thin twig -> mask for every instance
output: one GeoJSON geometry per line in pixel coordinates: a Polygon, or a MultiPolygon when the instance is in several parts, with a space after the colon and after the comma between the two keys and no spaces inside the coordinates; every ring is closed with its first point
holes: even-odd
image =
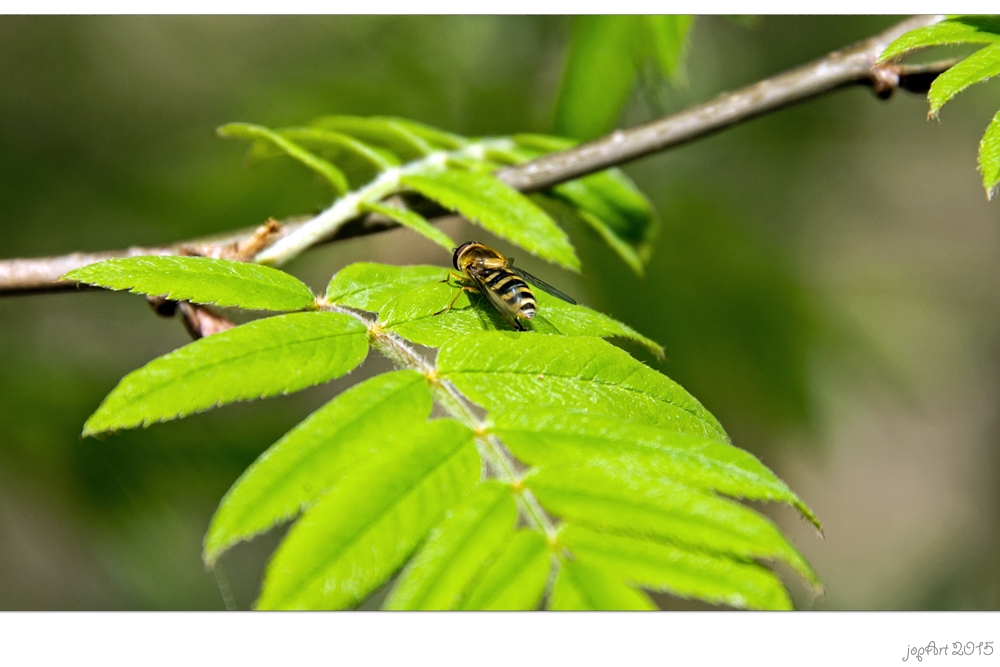
{"type": "MultiPolygon", "coordinates": [[[[862,85],[871,87],[879,97],[886,98],[897,88],[913,92],[925,92],[933,78],[955,63],[951,60],[916,66],[903,66],[891,63],[876,66],[877,58],[890,42],[907,31],[938,22],[942,16],[918,16],[902,22],[875,36],[805,65],[641,126],[617,131],[606,137],[525,163],[500,169],[496,175],[511,186],[524,192],[538,191],[610,167],[615,166],[704,137],[754,118],[847,86],[862,85]]],[[[82,253],[46,258],[0,260],[0,296],[75,288],[74,283],[58,282],[58,278],[73,269],[110,258],[146,255],[215,255],[220,247],[231,246],[250,239],[258,228],[249,228],[224,235],[150,247],[139,247],[96,253],[82,253]]],[[[340,240],[383,231],[396,227],[395,223],[380,216],[369,215],[360,217],[341,227],[323,242],[340,240]]],[[[298,219],[286,222],[270,242],[281,240],[309,220],[298,219]]]]}

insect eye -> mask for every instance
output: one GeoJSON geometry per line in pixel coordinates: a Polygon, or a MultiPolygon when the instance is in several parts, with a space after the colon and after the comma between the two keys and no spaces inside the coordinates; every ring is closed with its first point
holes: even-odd
{"type": "Polygon", "coordinates": [[[454,249],[453,260],[453,265],[456,270],[461,270],[458,263],[459,258],[465,250],[468,247],[475,242],[470,241],[465,243],[454,249]]]}

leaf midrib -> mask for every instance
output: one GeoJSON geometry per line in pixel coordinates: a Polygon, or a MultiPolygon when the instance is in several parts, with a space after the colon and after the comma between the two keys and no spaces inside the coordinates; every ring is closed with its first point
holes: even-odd
{"type": "MultiPolygon", "coordinates": [[[[251,278],[241,277],[228,272],[222,274],[209,271],[201,274],[223,283],[230,289],[242,287],[247,284],[269,291],[291,297],[305,298],[307,293],[312,299],[316,298],[306,286],[306,291],[294,290],[289,286],[274,282],[268,282],[258,274],[251,278]]],[[[155,276],[167,279],[174,277],[184,280],[193,280],[197,277],[178,268],[172,268],[165,270],[157,270],[155,276]]],[[[225,306],[248,307],[240,303],[221,303],[217,301],[208,301],[178,294],[179,298],[193,301],[197,303],[225,306]]],[[[132,286],[118,289],[128,289],[133,293],[148,294],[152,291],[142,289],[136,286],[132,286]]],[[[174,298],[175,290],[167,292],[167,297],[174,298]]],[[[308,307],[306,303],[302,308],[308,307]]]]}
{"type": "MultiPolygon", "coordinates": [[[[499,433],[512,432],[529,435],[536,434],[590,438],[600,440],[620,447],[625,450],[642,454],[661,455],[668,459],[680,461],[688,461],[692,463],[722,469],[725,473],[740,477],[745,481],[754,483],[772,490],[772,484],[765,484],[766,480],[757,474],[729,463],[722,462],[702,454],[675,456],[668,452],[680,452],[685,454],[691,450],[681,447],[662,447],[646,444],[640,440],[613,439],[595,435],[558,431],[548,431],[532,430],[525,427],[513,428],[496,426],[493,430],[499,433]]],[[[729,444],[719,441],[713,441],[723,445],[729,444]]],[[[742,493],[739,497],[745,497],[742,493]]]]}
{"type": "Polygon", "coordinates": [[[626,392],[643,396],[683,411],[704,423],[708,424],[697,412],[696,408],[689,408],[666,399],[622,384],[595,379],[588,379],[542,372],[519,371],[505,370],[501,371],[471,370],[462,369],[441,373],[446,377],[453,374],[478,375],[498,375],[535,376],[542,375],[548,378],[556,378],[574,383],[587,384],[585,383],[600,385],[605,387],[618,388],[626,392]]]}

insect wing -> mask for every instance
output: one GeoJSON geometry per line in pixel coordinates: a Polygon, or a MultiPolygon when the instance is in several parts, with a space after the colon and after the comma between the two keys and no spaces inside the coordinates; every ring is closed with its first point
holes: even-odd
{"type": "Polygon", "coordinates": [[[567,302],[576,306],[577,302],[569,296],[522,269],[514,267],[509,260],[508,269],[526,281],[541,289],[549,294],[567,302]]]}
{"type": "Polygon", "coordinates": [[[517,330],[523,331],[526,329],[517,321],[517,312],[511,309],[511,305],[504,301],[495,290],[488,287],[479,275],[475,274],[470,274],[479,291],[502,317],[517,330]]]}

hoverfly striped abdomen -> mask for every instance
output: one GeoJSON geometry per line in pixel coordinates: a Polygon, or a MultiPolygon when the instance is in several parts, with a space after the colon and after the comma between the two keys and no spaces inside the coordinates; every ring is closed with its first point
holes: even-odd
{"type": "Polygon", "coordinates": [[[527,282],[531,282],[545,291],[572,304],[577,303],[566,295],[525,272],[513,267],[513,260],[482,244],[470,241],[454,249],[453,263],[457,271],[461,271],[465,279],[470,280],[475,286],[463,285],[447,307],[435,314],[440,314],[450,309],[461,292],[467,290],[481,292],[506,321],[519,330],[526,331],[519,318],[530,320],[536,315],[537,302],[527,282]]]}
{"type": "Polygon", "coordinates": [[[483,271],[482,282],[486,288],[485,292],[492,304],[498,298],[504,306],[497,309],[502,313],[506,312],[527,319],[532,319],[536,313],[537,303],[533,294],[525,281],[506,268],[483,271]]]}

